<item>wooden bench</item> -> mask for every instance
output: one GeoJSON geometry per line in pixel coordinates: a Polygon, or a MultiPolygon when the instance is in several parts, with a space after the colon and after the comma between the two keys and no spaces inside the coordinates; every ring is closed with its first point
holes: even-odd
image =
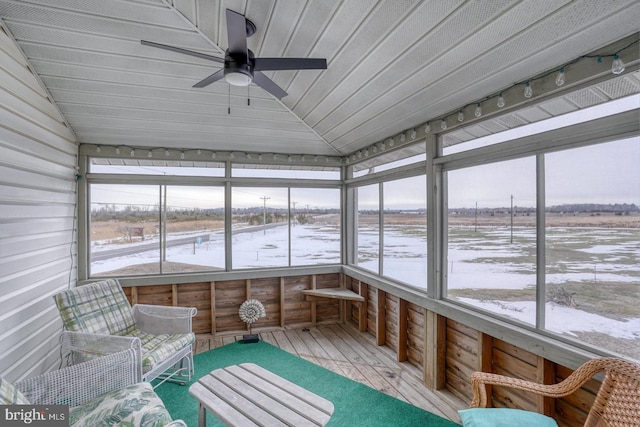
{"type": "Polygon", "coordinates": [[[333,404],[327,400],[274,374],[266,369],[252,363],[245,363],[215,370],[201,378],[189,388],[189,393],[199,401],[198,415],[200,427],[206,427],[206,411],[210,411],[228,426],[323,426],[327,424],[334,410],[333,404]]]}

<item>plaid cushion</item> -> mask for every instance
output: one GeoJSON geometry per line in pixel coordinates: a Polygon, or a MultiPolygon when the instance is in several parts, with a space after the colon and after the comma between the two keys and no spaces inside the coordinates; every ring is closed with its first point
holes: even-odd
{"type": "Polygon", "coordinates": [[[0,378],[0,405],[23,404],[29,404],[29,402],[19,390],[12,384],[1,377],[0,378]]]}
{"type": "Polygon", "coordinates": [[[150,371],[157,363],[162,361],[179,350],[192,344],[195,340],[195,336],[193,333],[183,334],[168,334],[154,335],[143,332],[136,329],[127,336],[135,336],[140,338],[142,345],[143,370],[145,373],[150,371]]]}
{"type": "Polygon", "coordinates": [[[121,287],[116,279],[110,279],[81,286],[56,294],[54,298],[66,330],[78,332],[115,335],[126,335],[135,328],[135,323],[132,309],[121,287]]]}

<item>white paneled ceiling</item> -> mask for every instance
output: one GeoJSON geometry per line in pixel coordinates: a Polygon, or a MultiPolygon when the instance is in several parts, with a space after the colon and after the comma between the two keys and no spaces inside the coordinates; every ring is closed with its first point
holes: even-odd
{"type": "MultiPolygon", "coordinates": [[[[633,34],[640,30],[640,3],[636,0],[423,0],[42,0],[22,1],[0,0],[0,20],[17,42],[81,143],[138,147],[156,147],[335,156],[349,154],[422,123],[441,116],[633,34]],[[257,57],[326,57],[328,69],[318,70],[265,72],[289,94],[280,101],[254,84],[247,88],[230,86],[223,80],[199,90],[191,86],[220,68],[220,63],[141,45],[142,39],[223,57],[227,44],[225,13],[227,8],[246,15],[258,28],[247,44],[257,57]]],[[[492,126],[508,128],[607,100],[606,85],[597,90],[584,91],[495,120],[492,126]]],[[[494,132],[490,124],[478,124],[450,138],[450,143],[494,132]]]]}

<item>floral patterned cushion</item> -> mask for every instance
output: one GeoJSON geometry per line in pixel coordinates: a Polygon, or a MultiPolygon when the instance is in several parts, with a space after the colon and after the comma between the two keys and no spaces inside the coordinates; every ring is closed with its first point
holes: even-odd
{"type": "Polygon", "coordinates": [[[117,391],[105,394],[99,398],[77,407],[70,408],[70,424],[75,427],[89,427],[123,425],[131,427],[143,426],[148,427],[161,427],[170,424],[172,420],[162,401],[155,393],[149,383],[143,382],[129,386],[117,391]]]}
{"type": "Polygon", "coordinates": [[[12,384],[1,377],[0,378],[0,405],[23,404],[28,404],[30,403],[18,389],[12,384]]]}

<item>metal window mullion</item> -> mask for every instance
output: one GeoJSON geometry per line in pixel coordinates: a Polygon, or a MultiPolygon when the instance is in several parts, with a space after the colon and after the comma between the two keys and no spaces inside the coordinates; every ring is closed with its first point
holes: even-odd
{"type": "Polygon", "coordinates": [[[379,196],[379,245],[378,249],[379,253],[378,267],[378,271],[380,275],[384,274],[383,262],[384,252],[384,189],[384,183],[382,182],[378,184],[379,196]]]}
{"type": "Polygon", "coordinates": [[[292,231],[291,208],[291,188],[289,187],[287,188],[288,206],[288,211],[287,209],[288,215],[288,266],[291,267],[291,249],[292,235],[291,231],[292,231]]]}
{"type": "Polygon", "coordinates": [[[442,223],[440,210],[443,198],[441,193],[442,189],[440,174],[441,176],[440,167],[435,165],[433,159],[437,158],[441,150],[437,139],[433,135],[425,141],[426,147],[427,161],[425,167],[426,190],[427,238],[426,246],[427,252],[427,294],[429,298],[439,299],[443,296],[442,285],[443,281],[440,276],[441,268],[440,268],[442,249],[442,242],[439,225],[442,223]]]}
{"type": "Polygon", "coordinates": [[[161,275],[163,272],[163,262],[166,261],[166,220],[167,188],[166,184],[159,186],[159,197],[160,205],[159,211],[160,233],[160,237],[159,241],[160,247],[160,252],[159,269],[161,275]]]}
{"type": "Polygon", "coordinates": [[[227,180],[225,184],[225,220],[224,224],[225,232],[225,239],[224,243],[225,251],[225,271],[232,271],[232,235],[233,231],[232,226],[232,186],[230,178],[231,176],[231,171],[230,162],[226,162],[225,177],[227,180]]]}
{"type": "Polygon", "coordinates": [[[546,230],[545,225],[546,221],[545,208],[545,161],[544,154],[538,154],[536,157],[536,193],[537,197],[536,202],[536,327],[539,329],[544,329],[546,320],[546,258],[546,230]]]}

